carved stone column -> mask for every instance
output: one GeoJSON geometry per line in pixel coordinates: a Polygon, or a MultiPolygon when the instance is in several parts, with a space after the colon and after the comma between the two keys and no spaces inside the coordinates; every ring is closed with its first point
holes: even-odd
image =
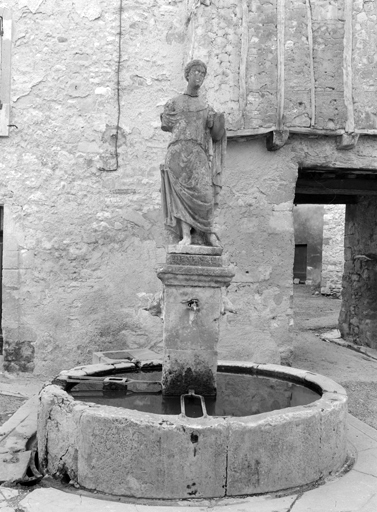
{"type": "Polygon", "coordinates": [[[186,246],[168,246],[166,265],[157,271],[157,276],[164,283],[163,302],[163,318],[164,322],[163,333],[164,350],[162,383],[164,395],[181,395],[192,389],[199,395],[216,395],[217,346],[219,337],[219,323],[222,306],[222,298],[221,287],[229,285],[234,274],[231,270],[222,266],[222,248],[190,245],[186,246]]]}

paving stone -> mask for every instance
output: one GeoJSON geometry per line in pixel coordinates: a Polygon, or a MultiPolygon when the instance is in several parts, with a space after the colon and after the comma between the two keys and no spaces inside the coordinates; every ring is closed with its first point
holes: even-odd
{"type": "Polygon", "coordinates": [[[37,427],[37,415],[38,397],[34,396],[25,403],[21,407],[0,429],[0,483],[5,482],[18,482],[24,477],[30,460],[31,451],[25,451],[28,440],[35,434],[37,427]]]}
{"type": "MultiPolygon", "coordinates": [[[[38,397],[36,394],[35,396],[26,401],[15,413],[13,416],[0,427],[0,442],[10,435],[13,431],[27,420],[28,425],[35,419],[35,426],[36,422],[38,403],[38,397]]],[[[25,430],[23,425],[23,430],[25,430]]]]}
{"type": "Polygon", "coordinates": [[[138,512],[137,506],[130,504],[124,504],[115,502],[111,502],[85,497],[75,494],[66,493],[61,491],[49,488],[51,489],[37,489],[26,496],[19,504],[19,508],[24,512],[71,512],[75,511],[86,512],[138,512]]]}
{"type": "MultiPolygon", "coordinates": [[[[358,453],[357,459],[353,469],[362,473],[377,477],[377,448],[374,449],[366,450],[358,453]]],[[[376,483],[376,490],[377,488],[377,481],[376,483]]]]}
{"type": "Polygon", "coordinates": [[[348,425],[348,440],[356,447],[358,452],[375,448],[377,447],[377,430],[364,423],[348,413],[347,421],[348,425]]]}
{"type": "Polygon", "coordinates": [[[374,476],[367,475],[352,471],[335,481],[326,484],[314,490],[306,492],[295,504],[292,508],[291,512],[359,512],[364,512],[364,507],[376,492],[377,486],[377,482],[374,476]]]}
{"type": "MultiPolygon", "coordinates": [[[[297,495],[293,495],[280,498],[273,498],[270,496],[256,497],[252,497],[244,499],[235,499],[234,502],[227,500],[216,506],[206,509],[209,512],[289,512],[293,504],[297,498],[297,495]]],[[[149,509],[138,509],[138,512],[153,512],[149,509]]],[[[181,512],[181,508],[176,510],[173,511],[176,512],[181,512]]],[[[158,509],[156,512],[166,512],[158,509]]],[[[189,511],[194,512],[191,507],[189,511]]],[[[170,507],[170,512],[173,512],[171,509],[170,507]]]]}
{"type": "Polygon", "coordinates": [[[26,473],[29,463],[30,459],[31,451],[20,451],[22,452],[10,453],[4,455],[0,455],[0,482],[17,482],[23,479],[26,473]]]}
{"type": "Polygon", "coordinates": [[[3,487],[0,487],[0,501],[2,498],[8,500],[16,497],[20,494],[18,490],[16,489],[7,488],[3,487]]]}
{"type": "Polygon", "coordinates": [[[4,487],[0,486],[0,502],[2,499],[7,500],[12,499],[20,495],[20,491],[17,489],[4,487]]]}
{"type": "Polygon", "coordinates": [[[377,494],[373,495],[370,500],[364,505],[363,504],[363,508],[356,512],[376,512],[377,510],[377,494]]]}

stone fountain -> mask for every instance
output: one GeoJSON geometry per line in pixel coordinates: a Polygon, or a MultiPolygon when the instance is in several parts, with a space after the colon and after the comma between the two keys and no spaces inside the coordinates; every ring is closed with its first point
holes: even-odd
{"type": "Polygon", "coordinates": [[[207,498],[256,494],[292,489],[318,482],[341,469],[346,461],[346,425],[347,397],[343,388],[327,378],[305,371],[273,365],[242,362],[217,362],[220,316],[224,311],[222,290],[230,284],[234,273],[222,263],[222,248],[213,229],[213,217],[221,182],[221,173],[225,144],[224,118],[201,100],[198,93],[206,73],[205,64],[193,60],[184,70],[188,85],[186,92],[168,102],[161,117],[163,130],[172,132],[173,137],[162,170],[162,200],[166,226],[177,232],[178,243],[168,246],[166,262],[156,273],[163,284],[163,360],[137,358],[135,354],[122,352],[106,363],[83,366],[64,371],[41,392],[38,425],[39,460],[44,472],[87,489],[117,496],[166,499],[207,498]]]}

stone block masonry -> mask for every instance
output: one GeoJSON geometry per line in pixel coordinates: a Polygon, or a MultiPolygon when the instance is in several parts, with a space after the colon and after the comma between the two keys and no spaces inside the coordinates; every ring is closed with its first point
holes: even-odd
{"type": "Polygon", "coordinates": [[[340,296],[342,289],[342,281],[344,266],[344,240],[345,218],[345,205],[326,205],[325,207],[323,237],[322,268],[321,293],[328,295],[340,296]]]}

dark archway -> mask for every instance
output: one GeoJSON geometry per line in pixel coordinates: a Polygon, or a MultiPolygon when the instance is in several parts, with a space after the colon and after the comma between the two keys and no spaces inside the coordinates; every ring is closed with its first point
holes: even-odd
{"type": "Polygon", "coordinates": [[[344,338],[357,344],[377,348],[377,211],[377,174],[375,170],[346,168],[314,167],[299,168],[294,204],[346,204],[344,252],[344,271],[342,283],[342,304],[339,319],[339,328],[344,338]]]}

